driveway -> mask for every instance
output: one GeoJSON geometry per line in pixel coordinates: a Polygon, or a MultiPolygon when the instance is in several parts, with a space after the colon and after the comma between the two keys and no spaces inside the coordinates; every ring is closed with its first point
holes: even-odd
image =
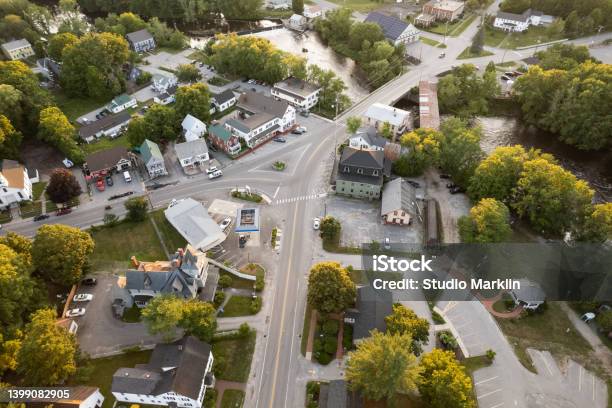
{"type": "Polygon", "coordinates": [[[117,352],[129,347],[152,345],[162,340],[160,336],[151,336],[143,323],[126,323],[114,317],[111,308],[113,288],[117,280],[117,276],[111,275],[97,275],[98,283],[93,287],[81,287],[76,293],[90,293],[94,295],[93,301],[86,303],[86,315],[75,319],[79,326],[77,336],[80,348],[92,357],[99,357],[117,352]]]}

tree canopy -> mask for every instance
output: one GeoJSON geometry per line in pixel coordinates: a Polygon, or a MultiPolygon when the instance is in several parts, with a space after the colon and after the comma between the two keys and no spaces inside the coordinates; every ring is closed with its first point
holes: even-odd
{"type": "Polygon", "coordinates": [[[407,334],[384,334],[374,330],[368,338],[358,344],[357,349],[349,353],[346,371],[346,378],[352,389],[359,390],[366,398],[378,401],[384,399],[393,401],[397,393],[406,393],[415,390],[420,370],[416,358],[411,351],[412,338],[407,334]]]}
{"type": "Polygon", "coordinates": [[[505,242],[510,236],[512,232],[509,222],[509,210],[503,203],[492,198],[484,198],[471,208],[468,216],[461,217],[458,222],[459,230],[462,242],[469,243],[488,243],[505,242]]]}
{"type": "Polygon", "coordinates": [[[467,187],[471,178],[484,155],[480,147],[481,134],[482,134],[480,127],[469,127],[466,121],[453,117],[446,120],[442,123],[441,130],[442,137],[440,138],[439,149],[439,162],[443,170],[451,175],[454,182],[458,185],[463,187],[467,187]]]}
{"type": "Polygon", "coordinates": [[[495,70],[487,69],[481,77],[477,69],[473,64],[464,64],[453,69],[451,73],[441,78],[438,83],[438,98],[441,111],[463,117],[471,117],[475,115],[487,113],[489,101],[500,93],[500,88],[496,76],[495,70]]]}
{"type": "Polygon", "coordinates": [[[127,219],[134,222],[139,222],[144,220],[147,216],[149,205],[146,198],[143,196],[139,197],[133,197],[127,200],[124,204],[125,208],[128,210],[127,219]]]}
{"type": "Polygon", "coordinates": [[[427,319],[418,317],[414,311],[400,304],[393,304],[393,313],[385,318],[387,333],[394,334],[409,334],[412,339],[412,345],[411,349],[415,355],[419,355],[421,352],[421,344],[427,344],[429,340],[429,323],[427,319]]]}
{"type": "Polygon", "coordinates": [[[210,93],[207,86],[201,83],[197,83],[191,85],[179,87],[176,93],[176,100],[174,108],[176,112],[177,120],[181,121],[188,113],[204,122],[208,122],[210,119],[210,93]]]}
{"type": "Polygon", "coordinates": [[[327,313],[340,312],[344,310],[353,303],[356,295],[355,285],[351,279],[347,270],[336,262],[320,262],[311,268],[308,278],[308,291],[307,298],[310,305],[322,313],[327,313]]]}
{"type": "Polygon", "coordinates": [[[560,43],[559,44],[555,44],[545,50],[536,53],[536,55],[539,60],[538,65],[545,70],[553,69],[570,70],[575,68],[580,64],[585,62],[590,59],[594,62],[599,63],[595,58],[591,57],[589,50],[586,46],[560,43]]]}
{"type": "Polygon", "coordinates": [[[401,136],[400,141],[401,146],[407,151],[402,154],[398,160],[393,163],[393,171],[397,174],[404,177],[409,176],[417,176],[422,174],[424,170],[433,165],[437,165],[440,153],[440,141],[442,137],[441,133],[432,129],[420,128],[412,131],[401,136]]]}
{"type": "Polygon", "coordinates": [[[51,201],[55,203],[65,203],[76,197],[78,197],[82,192],[81,186],[70,170],[58,168],[53,171],[48,184],[45,190],[51,201]]]}
{"type": "Polygon", "coordinates": [[[80,165],[84,160],[84,154],[76,142],[76,132],[74,127],[60,109],[56,107],[44,108],[40,113],[40,117],[38,135],[40,139],[56,147],[61,152],[70,158],[74,162],[80,165]]]}
{"type": "Polygon", "coordinates": [[[475,406],[472,398],[472,383],[471,379],[465,372],[463,368],[457,361],[453,352],[441,350],[436,348],[422,357],[419,367],[422,370],[418,379],[418,389],[424,401],[432,408],[472,408],[475,406]]]}

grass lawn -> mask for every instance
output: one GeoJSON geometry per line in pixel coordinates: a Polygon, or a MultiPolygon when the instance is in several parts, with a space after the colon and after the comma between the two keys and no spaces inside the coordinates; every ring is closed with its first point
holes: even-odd
{"type": "Polygon", "coordinates": [[[422,42],[428,45],[436,47],[440,45],[441,43],[435,40],[422,36],[420,38],[421,42],[422,42]]]}
{"type": "Polygon", "coordinates": [[[95,241],[95,250],[90,258],[93,270],[105,269],[107,267],[117,267],[124,268],[128,266],[130,261],[130,256],[135,256],[139,260],[148,261],[165,260],[166,256],[150,221],[148,219],[140,223],[126,222],[122,222],[111,228],[107,228],[103,227],[90,233],[95,241]]]}
{"type": "Polygon", "coordinates": [[[475,14],[470,14],[461,20],[456,21],[452,23],[448,24],[448,29],[444,23],[440,23],[435,26],[426,27],[420,28],[424,31],[427,31],[438,34],[443,35],[446,33],[449,36],[455,37],[460,35],[474,20],[478,16],[475,14]]]}
{"type": "Polygon", "coordinates": [[[1,211],[0,214],[0,224],[7,223],[11,221],[12,219],[9,211],[1,211]]]}
{"type": "Polygon", "coordinates": [[[461,365],[465,367],[467,373],[471,375],[478,369],[490,366],[492,362],[485,354],[480,356],[476,356],[467,358],[461,361],[461,365]]]}
{"type": "Polygon", "coordinates": [[[47,182],[40,182],[32,184],[32,188],[33,200],[35,201],[39,199],[41,195],[47,184],[47,182]]]}
{"type": "Polygon", "coordinates": [[[224,311],[218,317],[234,317],[252,315],[251,309],[250,308],[252,300],[250,296],[241,296],[233,295],[228,302],[224,307],[224,311]]]}
{"type": "Polygon", "coordinates": [[[213,354],[215,358],[224,361],[225,368],[222,374],[216,377],[221,380],[242,382],[246,382],[249,376],[251,366],[252,356],[254,351],[256,339],[256,333],[253,330],[246,338],[224,339],[213,339],[213,354]]]}
{"type": "Polygon", "coordinates": [[[485,44],[491,46],[512,49],[519,47],[534,45],[562,39],[564,35],[552,36],[547,32],[546,27],[530,26],[529,29],[521,33],[513,33],[509,34],[506,32],[492,28],[488,24],[485,28],[485,44]]]}
{"type": "Polygon", "coordinates": [[[56,211],[58,207],[56,206],[58,205],[48,199],[48,196],[47,199],[45,202],[46,212],[49,213],[56,211]]]}
{"type": "Polygon", "coordinates": [[[54,96],[58,106],[64,113],[70,121],[74,121],[79,117],[89,112],[102,107],[109,102],[109,100],[103,99],[69,97],[60,90],[52,92],[54,96]]]}
{"type": "Polygon", "coordinates": [[[234,288],[239,289],[254,290],[254,287],[255,281],[251,281],[246,279],[239,278],[236,276],[230,273],[220,269],[219,272],[220,273],[220,277],[226,275],[232,278],[232,282],[231,287],[234,288]]]}
{"type": "Polygon", "coordinates": [[[310,321],[311,317],[312,307],[307,303],[305,312],[301,342],[301,352],[304,357],[305,355],[307,346],[309,330],[310,330],[310,321]]]}
{"type": "Polygon", "coordinates": [[[381,7],[382,3],[378,1],[368,0],[328,0],[331,2],[337,4],[342,7],[350,8],[355,11],[362,12],[366,12],[381,7]]]}
{"type": "Polygon", "coordinates": [[[20,204],[20,212],[22,218],[30,218],[42,214],[42,202],[38,201],[26,201],[21,203],[20,204]]]}
{"type": "Polygon", "coordinates": [[[544,312],[528,316],[524,316],[518,319],[497,319],[498,324],[514,348],[518,358],[525,367],[535,372],[533,364],[526,350],[528,348],[533,348],[541,350],[547,350],[557,359],[568,357],[573,359],[587,368],[594,370],[598,373],[602,373],[601,364],[593,355],[591,346],[576,330],[566,314],[557,302],[549,302],[544,312]]]}
{"type": "Polygon", "coordinates": [[[162,236],[165,245],[168,252],[172,254],[179,248],[183,248],[187,245],[186,241],[174,227],[169,223],[164,214],[164,209],[160,209],[150,213],[150,215],[155,222],[162,236]]]}
{"type": "Polygon", "coordinates": [[[236,191],[232,191],[231,196],[238,199],[259,203],[262,201],[262,196],[258,194],[254,193],[250,193],[236,191]]]}
{"type": "Polygon", "coordinates": [[[215,76],[209,80],[208,79],[208,83],[214,85],[218,86],[222,86],[232,82],[227,79],[223,78],[219,76],[215,76]]]}
{"type": "Polygon", "coordinates": [[[340,238],[339,236],[332,239],[323,239],[322,242],[323,249],[326,251],[336,253],[356,254],[360,254],[363,252],[361,248],[357,247],[345,247],[340,245],[340,238]]]}
{"type": "Polygon", "coordinates": [[[477,54],[473,54],[471,51],[471,47],[466,47],[458,57],[457,59],[464,59],[475,58],[493,55],[493,53],[488,51],[484,50],[477,54]]]}
{"type": "Polygon", "coordinates": [[[111,408],[115,400],[110,392],[113,374],[118,368],[125,367],[133,367],[137,364],[144,364],[148,362],[152,351],[138,351],[136,352],[131,352],[116,356],[105,358],[91,360],[91,365],[93,370],[88,380],[81,383],[84,385],[90,385],[99,387],[101,392],[105,398],[102,408],[111,408]]]}
{"type": "Polygon", "coordinates": [[[103,150],[109,149],[114,147],[123,146],[129,150],[131,147],[129,142],[127,136],[123,135],[116,138],[103,137],[92,143],[82,145],[82,148],[86,155],[87,155],[103,150]]]}
{"type": "Polygon", "coordinates": [[[221,408],[239,408],[243,406],[245,394],[244,391],[232,389],[228,389],[224,391],[223,396],[221,402],[221,408]]]}

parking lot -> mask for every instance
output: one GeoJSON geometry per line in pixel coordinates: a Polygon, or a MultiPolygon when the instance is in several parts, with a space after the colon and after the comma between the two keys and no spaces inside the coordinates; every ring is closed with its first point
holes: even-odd
{"type": "Polygon", "coordinates": [[[371,201],[349,198],[337,195],[331,195],[325,199],[326,214],[340,220],[342,225],[341,243],[346,246],[358,246],[376,241],[382,243],[386,237],[393,243],[422,243],[422,223],[416,219],[408,226],[386,225],[382,223],[379,200],[371,201]]]}
{"type": "MultiPolygon", "coordinates": [[[[108,199],[112,196],[119,195],[132,191],[134,195],[141,195],[144,191],[143,184],[138,171],[130,167],[129,172],[131,178],[131,182],[126,181],[122,173],[115,173],[111,175],[112,182],[112,186],[109,185],[105,179],[103,179],[103,191],[99,190],[95,180],[90,181],[90,189],[92,193],[92,198],[98,201],[108,201],[110,205],[113,201],[108,199]]],[[[78,178],[82,184],[87,185],[83,173],[79,172],[80,176],[78,178]]],[[[85,187],[82,191],[87,191],[85,187]]]]}
{"type": "Polygon", "coordinates": [[[74,319],[79,326],[77,336],[81,350],[93,356],[103,355],[137,345],[143,346],[156,343],[162,339],[158,336],[151,336],[143,323],[126,323],[114,317],[111,308],[113,297],[113,289],[118,278],[114,275],[97,275],[97,286],[81,286],[76,293],[88,293],[93,295],[93,300],[86,302],[72,303],[70,307],[85,307],[86,311],[85,315],[74,319]]]}

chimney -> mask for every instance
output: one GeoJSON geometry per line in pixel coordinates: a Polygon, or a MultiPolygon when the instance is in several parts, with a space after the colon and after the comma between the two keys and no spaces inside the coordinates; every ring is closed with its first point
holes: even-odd
{"type": "Polygon", "coordinates": [[[131,256],[131,259],[130,257],[131,262],[134,267],[138,267],[139,266],[139,262],[137,260],[136,256],[131,256]]]}

